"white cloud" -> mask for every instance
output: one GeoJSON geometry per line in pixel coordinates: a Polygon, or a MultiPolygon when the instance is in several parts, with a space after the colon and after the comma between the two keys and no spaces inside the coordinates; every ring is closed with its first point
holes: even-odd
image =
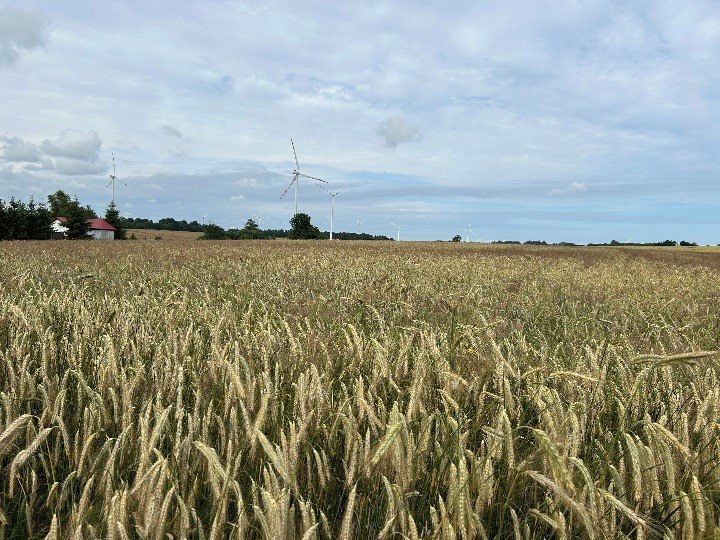
{"type": "Polygon", "coordinates": [[[236,181],[235,183],[240,186],[245,187],[257,187],[261,185],[259,181],[258,180],[254,178],[249,177],[247,178],[242,178],[236,181]]]}
{"type": "Polygon", "coordinates": [[[420,127],[411,123],[405,119],[399,116],[392,116],[385,119],[377,128],[376,133],[384,138],[385,146],[392,148],[396,148],[399,144],[420,141],[423,135],[420,127]]]}
{"type": "Polygon", "coordinates": [[[10,66],[16,64],[22,52],[45,47],[49,39],[49,33],[44,18],[39,14],[6,6],[0,6],[0,66],[10,66]]]}
{"type": "Polygon", "coordinates": [[[245,200],[245,196],[243,195],[232,195],[230,198],[231,201],[241,200],[245,200]]]}
{"type": "Polygon", "coordinates": [[[563,195],[583,193],[587,192],[589,189],[588,183],[573,181],[568,187],[564,188],[554,188],[548,193],[551,195],[563,195]]]}
{"type": "Polygon", "coordinates": [[[44,154],[64,158],[69,158],[83,161],[92,162],[97,161],[102,145],[102,141],[96,132],[92,130],[86,133],[71,129],[66,129],[61,132],[60,137],[54,141],[47,140],[43,141],[41,147],[44,154]]]}
{"type": "Polygon", "coordinates": [[[171,125],[166,124],[161,127],[161,132],[165,135],[182,139],[184,137],[181,131],[177,128],[171,125]]]}

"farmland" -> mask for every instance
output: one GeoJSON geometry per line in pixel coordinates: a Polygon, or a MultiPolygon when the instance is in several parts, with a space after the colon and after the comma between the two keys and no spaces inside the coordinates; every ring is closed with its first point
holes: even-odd
{"type": "Polygon", "coordinates": [[[716,352],[720,347],[720,253],[710,250],[571,248],[396,243],[259,241],[255,242],[15,242],[0,244],[0,538],[399,538],[701,538],[720,534],[720,383],[716,352]]]}

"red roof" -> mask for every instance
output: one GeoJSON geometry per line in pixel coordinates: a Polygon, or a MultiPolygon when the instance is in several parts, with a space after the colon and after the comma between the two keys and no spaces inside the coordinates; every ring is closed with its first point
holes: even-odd
{"type": "Polygon", "coordinates": [[[89,228],[92,230],[100,230],[115,231],[116,229],[105,220],[97,218],[93,218],[88,220],[89,228]]]}
{"type": "MultiPolygon", "coordinates": [[[[87,220],[88,224],[90,230],[100,230],[115,231],[116,229],[105,220],[98,218],[92,218],[87,220]]],[[[67,221],[66,217],[57,216],[55,219],[64,225],[67,221]]]]}

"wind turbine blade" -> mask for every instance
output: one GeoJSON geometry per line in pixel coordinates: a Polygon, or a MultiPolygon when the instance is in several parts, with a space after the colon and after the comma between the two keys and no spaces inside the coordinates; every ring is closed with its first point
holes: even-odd
{"type": "Polygon", "coordinates": [[[333,193],[332,193],[324,186],[323,185],[316,182],[316,185],[328,193],[328,194],[333,195],[333,193]]]}
{"type": "Polygon", "coordinates": [[[293,139],[291,137],[291,143],[293,150],[296,166],[296,170],[299,170],[299,165],[297,156],[295,148],[293,139]]]}
{"type": "Polygon", "coordinates": [[[354,186],[348,185],[334,192],[334,196],[335,195],[339,194],[348,189],[354,186]]]}
{"type": "Polygon", "coordinates": [[[308,175],[303,173],[297,172],[298,175],[306,178],[311,179],[325,183],[329,183],[327,181],[313,176],[308,175]]]}
{"type": "Polygon", "coordinates": [[[112,179],[107,185],[106,187],[110,187],[112,184],[112,179]]]}
{"type": "Polygon", "coordinates": [[[291,182],[282,194],[280,198],[281,200],[289,190],[297,180],[298,176],[298,173],[295,173],[291,182]]]}
{"type": "Polygon", "coordinates": [[[117,179],[117,180],[127,187],[127,184],[123,181],[121,179],[117,179]]]}

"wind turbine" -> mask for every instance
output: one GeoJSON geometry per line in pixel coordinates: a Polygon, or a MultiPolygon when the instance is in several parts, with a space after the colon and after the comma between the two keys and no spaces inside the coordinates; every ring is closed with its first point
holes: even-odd
{"type": "Polygon", "coordinates": [[[313,176],[307,175],[299,171],[299,164],[293,140],[290,138],[293,151],[296,166],[293,172],[293,176],[291,182],[281,196],[280,199],[282,199],[290,188],[295,185],[294,195],[295,201],[295,211],[294,215],[298,215],[298,191],[299,177],[303,177],[309,179],[315,180],[320,182],[327,183],[327,181],[313,176]]]}
{"type": "Polygon", "coordinates": [[[115,181],[118,181],[127,187],[127,184],[116,176],[116,166],[115,162],[114,153],[112,155],[113,173],[109,175],[110,179],[109,183],[106,187],[112,187],[112,197],[111,201],[114,206],[115,203],[115,181]]]}
{"type": "Polygon", "coordinates": [[[631,235],[625,242],[627,244],[631,242],[629,241],[631,241],[633,237],[631,235]]]}
{"type": "Polygon", "coordinates": [[[393,223],[389,223],[392,225],[396,227],[397,229],[397,241],[400,241],[400,229],[405,225],[400,225],[393,223]]]}
{"type": "Polygon", "coordinates": [[[350,187],[350,185],[333,192],[330,191],[321,184],[316,184],[320,187],[330,195],[331,199],[330,225],[330,240],[334,239],[333,238],[333,232],[334,210],[334,204],[335,198],[340,192],[344,191],[350,187]]]}
{"type": "Polygon", "coordinates": [[[207,214],[201,213],[199,215],[201,218],[201,224],[205,225],[205,219],[206,221],[207,214]]]}
{"type": "Polygon", "coordinates": [[[474,234],[474,230],[473,232],[471,228],[469,223],[465,229],[466,231],[466,242],[470,242],[470,233],[474,234]]]}
{"type": "Polygon", "coordinates": [[[357,219],[357,233],[360,234],[360,228],[363,223],[364,225],[364,221],[357,219]]]}

